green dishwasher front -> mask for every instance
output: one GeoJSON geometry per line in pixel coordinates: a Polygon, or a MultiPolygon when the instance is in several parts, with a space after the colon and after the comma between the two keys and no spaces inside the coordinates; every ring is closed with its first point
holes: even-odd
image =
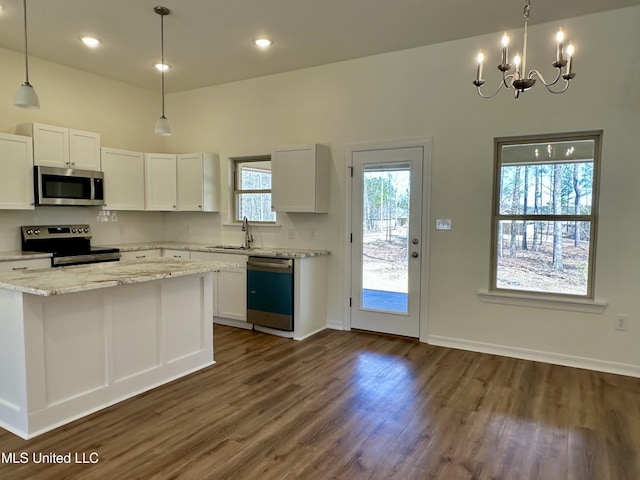
{"type": "Polygon", "coordinates": [[[293,293],[294,265],[293,260],[289,259],[265,257],[249,257],[247,265],[247,321],[254,324],[287,331],[293,331],[293,293]]]}

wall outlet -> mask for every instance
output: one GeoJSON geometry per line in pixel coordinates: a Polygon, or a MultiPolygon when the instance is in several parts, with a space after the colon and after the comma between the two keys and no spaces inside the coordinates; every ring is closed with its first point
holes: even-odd
{"type": "Polygon", "coordinates": [[[435,226],[436,230],[451,230],[452,228],[452,224],[451,219],[436,219],[436,224],[435,226]]]}
{"type": "Polygon", "coordinates": [[[295,229],[288,229],[288,238],[291,239],[295,239],[296,237],[296,233],[295,229]]]}
{"type": "Polygon", "coordinates": [[[628,329],[628,315],[619,314],[614,317],[614,326],[615,330],[622,331],[627,331],[628,329]]]}

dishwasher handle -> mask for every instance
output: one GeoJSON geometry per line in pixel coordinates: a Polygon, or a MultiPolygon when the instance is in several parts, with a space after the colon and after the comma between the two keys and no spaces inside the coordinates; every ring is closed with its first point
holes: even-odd
{"type": "Polygon", "coordinates": [[[270,258],[262,257],[249,257],[247,264],[247,269],[260,270],[269,270],[284,271],[291,270],[293,266],[293,260],[289,259],[270,258]]]}

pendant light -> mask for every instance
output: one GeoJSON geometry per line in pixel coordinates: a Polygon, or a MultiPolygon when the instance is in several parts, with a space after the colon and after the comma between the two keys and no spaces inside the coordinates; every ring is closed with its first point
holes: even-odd
{"type": "MultiPolygon", "coordinates": [[[[165,72],[163,68],[161,71],[162,87],[162,114],[156,123],[154,132],[156,135],[167,136],[171,135],[171,129],[168,121],[165,115],[165,85],[164,78],[165,72]]],[[[153,10],[160,16],[161,22],[161,62],[164,66],[164,16],[170,14],[170,11],[167,7],[157,6],[153,10]]]]}
{"type": "Polygon", "coordinates": [[[27,11],[26,0],[23,0],[24,32],[24,44],[25,66],[25,81],[21,84],[14,97],[14,105],[26,109],[39,109],[40,107],[38,96],[29,81],[28,54],[27,20],[27,11]]]}

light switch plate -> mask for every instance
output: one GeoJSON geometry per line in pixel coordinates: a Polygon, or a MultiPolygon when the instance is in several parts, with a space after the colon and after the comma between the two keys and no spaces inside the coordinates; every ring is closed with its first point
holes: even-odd
{"type": "Polygon", "coordinates": [[[452,224],[451,219],[436,219],[436,230],[451,230],[452,228],[452,224]]]}

